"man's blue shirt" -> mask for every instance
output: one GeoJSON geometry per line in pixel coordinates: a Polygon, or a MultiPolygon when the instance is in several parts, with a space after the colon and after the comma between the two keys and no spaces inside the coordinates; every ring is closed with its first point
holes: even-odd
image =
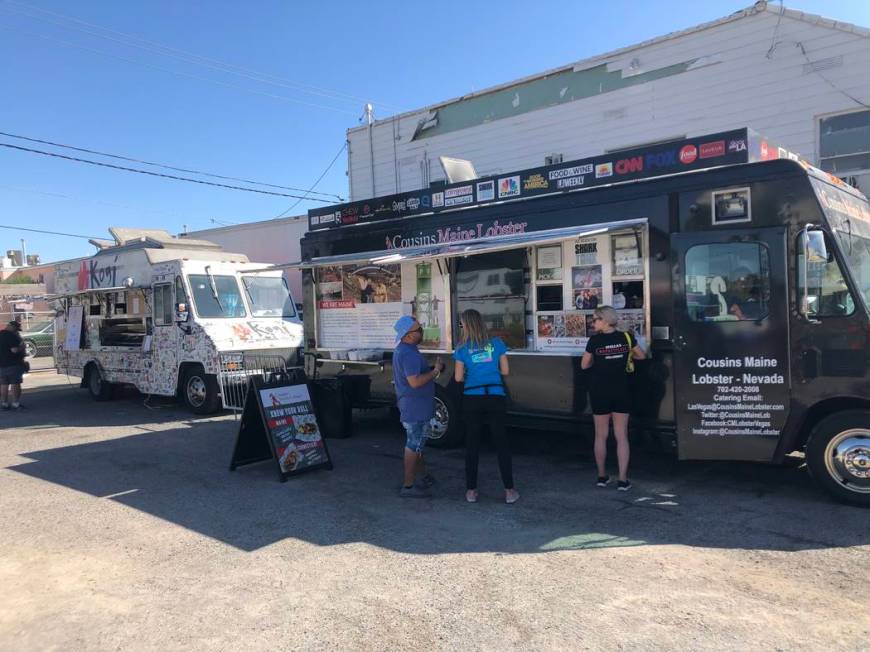
{"type": "Polygon", "coordinates": [[[428,421],[434,415],[434,404],[435,382],[431,381],[416,389],[411,387],[407,380],[407,376],[415,376],[429,371],[431,367],[415,345],[400,342],[395,348],[392,359],[394,380],[400,413],[402,422],[409,423],[428,421]]]}

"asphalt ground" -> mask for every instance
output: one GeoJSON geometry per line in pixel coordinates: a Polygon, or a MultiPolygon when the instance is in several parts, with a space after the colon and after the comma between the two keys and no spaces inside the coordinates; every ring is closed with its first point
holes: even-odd
{"type": "Polygon", "coordinates": [[[512,507],[503,503],[494,454],[488,449],[481,462],[481,502],[465,504],[462,450],[428,450],[427,457],[438,482],[431,500],[398,498],[403,434],[386,411],[360,413],[353,438],[327,441],[336,467],[278,482],[274,466],[268,462],[228,471],[237,425],[230,415],[195,419],[169,400],[148,401],[133,391],[108,403],[94,403],[74,381],[47,371],[26,376],[25,411],[0,415],[0,650],[208,649],[525,650],[601,649],[652,650],[870,650],[870,511],[833,502],[815,487],[797,460],[787,467],[708,463],[676,464],[663,455],[634,450],[632,492],[595,488],[591,453],[583,437],[515,431],[515,475],[522,499],[512,507]]]}

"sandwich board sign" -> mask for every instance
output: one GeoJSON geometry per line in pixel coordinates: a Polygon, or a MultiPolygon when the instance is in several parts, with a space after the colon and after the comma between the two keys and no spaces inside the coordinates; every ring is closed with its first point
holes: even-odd
{"type": "Polygon", "coordinates": [[[230,467],[231,472],[241,466],[274,458],[281,482],[293,475],[321,468],[333,469],[333,465],[318,423],[316,409],[307,383],[283,376],[267,382],[260,378],[250,379],[230,467]]]}

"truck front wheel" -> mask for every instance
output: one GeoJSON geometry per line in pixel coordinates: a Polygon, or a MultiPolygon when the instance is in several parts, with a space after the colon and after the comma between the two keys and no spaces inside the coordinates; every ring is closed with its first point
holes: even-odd
{"type": "Polygon", "coordinates": [[[214,375],[206,374],[200,365],[188,366],[183,375],[180,390],[182,399],[187,407],[195,414],[210,414],[216,412],[220,406],[220,398],[217,380],[214,375]]]}
{"type": "Polygon", "coordinates": [[[839,500],[862,506],[870,506],[870,410],[850,410],[828,416],[817,424],[811,434],[806,449],[807,466],[814,479],[827,491],[839,500]]]}

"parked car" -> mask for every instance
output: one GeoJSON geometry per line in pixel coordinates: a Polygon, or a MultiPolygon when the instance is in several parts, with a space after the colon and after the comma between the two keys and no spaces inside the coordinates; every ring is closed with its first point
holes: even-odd
{"type": "Polygon", "coordinates": [[[37,328],[31,331],[21,333],[20,335],[23,341],[27,356],[32,358],[44,355],[51,355],[53,346],[54,322],[52,321],[47,323],[42,324],[37,328]]]}

